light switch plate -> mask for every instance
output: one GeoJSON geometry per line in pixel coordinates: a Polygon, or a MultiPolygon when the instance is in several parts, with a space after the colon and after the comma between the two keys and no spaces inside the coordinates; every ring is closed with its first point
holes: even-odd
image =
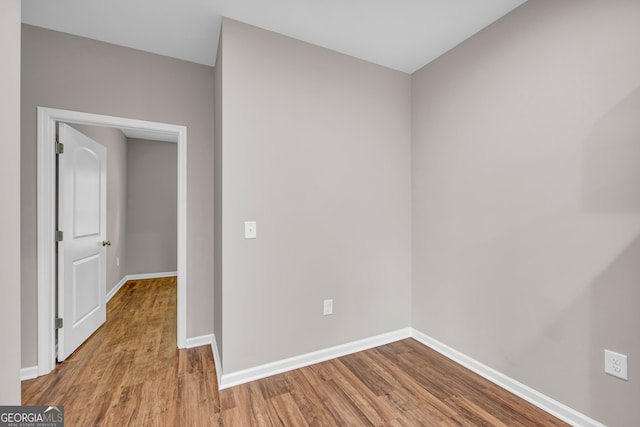
{"type": "Polygon", "coordinates": [[[333,300],[331,299],[327,299],[323,301],[323,315],[331,315],[333,312],[333,300]]]}
{"type": "Polygon", "coordinates": [[[248,239],[256,239],[257,237],[257,226],[256,221],[245,221],[245,238],[248,239]]]}

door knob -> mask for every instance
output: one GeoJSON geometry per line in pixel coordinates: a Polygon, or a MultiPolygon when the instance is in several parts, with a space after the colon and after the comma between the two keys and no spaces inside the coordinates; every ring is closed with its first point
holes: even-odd
{"type": "Polygon", "coordinates": [[[108,241],[103,241],[102,244],[102,246],[111,246],[111,242],[107,240],[108,241]]]}

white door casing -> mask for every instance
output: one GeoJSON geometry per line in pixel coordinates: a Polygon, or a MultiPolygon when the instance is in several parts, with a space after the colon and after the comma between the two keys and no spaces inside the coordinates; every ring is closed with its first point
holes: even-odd
{"type": "Polygon", "coordinates": [[[37,337],[38,341],[37,360],[37,376],[46,375],[54,369],[56,356],[55,327],[54,323],[55,313],[56,259],[55,228],[56,160],[55,150],[56,128],[58,122],[109,127],[138,132],[146,139],[157,139],[176,142],[178,146],[178,250],[177,343],[179,348],[185,348],[187,344],[186,328],[188,279],[186,270],[187,254],[187,130],[185,126],[90,113],[43,107],[37,107],[38,130],[37,135],[37,298],[37,337]]]}
{"type": "Polygon", "coordinates": [[[59,155],[58,165],[59,175],[58,198],[58,228],[63,234],[63,240],[58,243],[58,316],[63,319],[63,326],[58,331],[58,361],[63,361],[74,351],[106,321],[106,253],[108,246],[102,246],[107,239],[106,214],[107,151],[105,147],[64,123],[59,123],[59,141],[64,147],[64,153],[59,155]]]}

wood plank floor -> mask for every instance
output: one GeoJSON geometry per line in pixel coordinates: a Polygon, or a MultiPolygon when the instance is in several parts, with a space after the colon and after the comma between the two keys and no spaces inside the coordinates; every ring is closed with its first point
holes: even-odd
{"type": "Polygon", "coordinates": [[[66,426],[224,426],[228,427],[299,426],[565,426],[562,422],[456,364],[412,339],[405,340],[224,390],[218,392],[216,374],[210,346],[184,350],[176,350],[176,278],[129,281],[108,304],[107,322],[67,360],[49,375],[22,383],[22,396],[24,405],[64,405],[66,426]]]}

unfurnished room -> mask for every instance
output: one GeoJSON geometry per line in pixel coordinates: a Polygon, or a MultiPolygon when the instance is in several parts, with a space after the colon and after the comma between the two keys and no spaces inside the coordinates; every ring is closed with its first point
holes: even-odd
{"type": "Polygon", "coordinates": [[[3,296],[0,300],[0,426],[40,419],[59,426],[462,426],[640,426],[640,174],[640,0],[405,0],[395,1],[207,0],[161,1],[0,0],[0,105],[5,131],[1,184],[3,296]]]}

